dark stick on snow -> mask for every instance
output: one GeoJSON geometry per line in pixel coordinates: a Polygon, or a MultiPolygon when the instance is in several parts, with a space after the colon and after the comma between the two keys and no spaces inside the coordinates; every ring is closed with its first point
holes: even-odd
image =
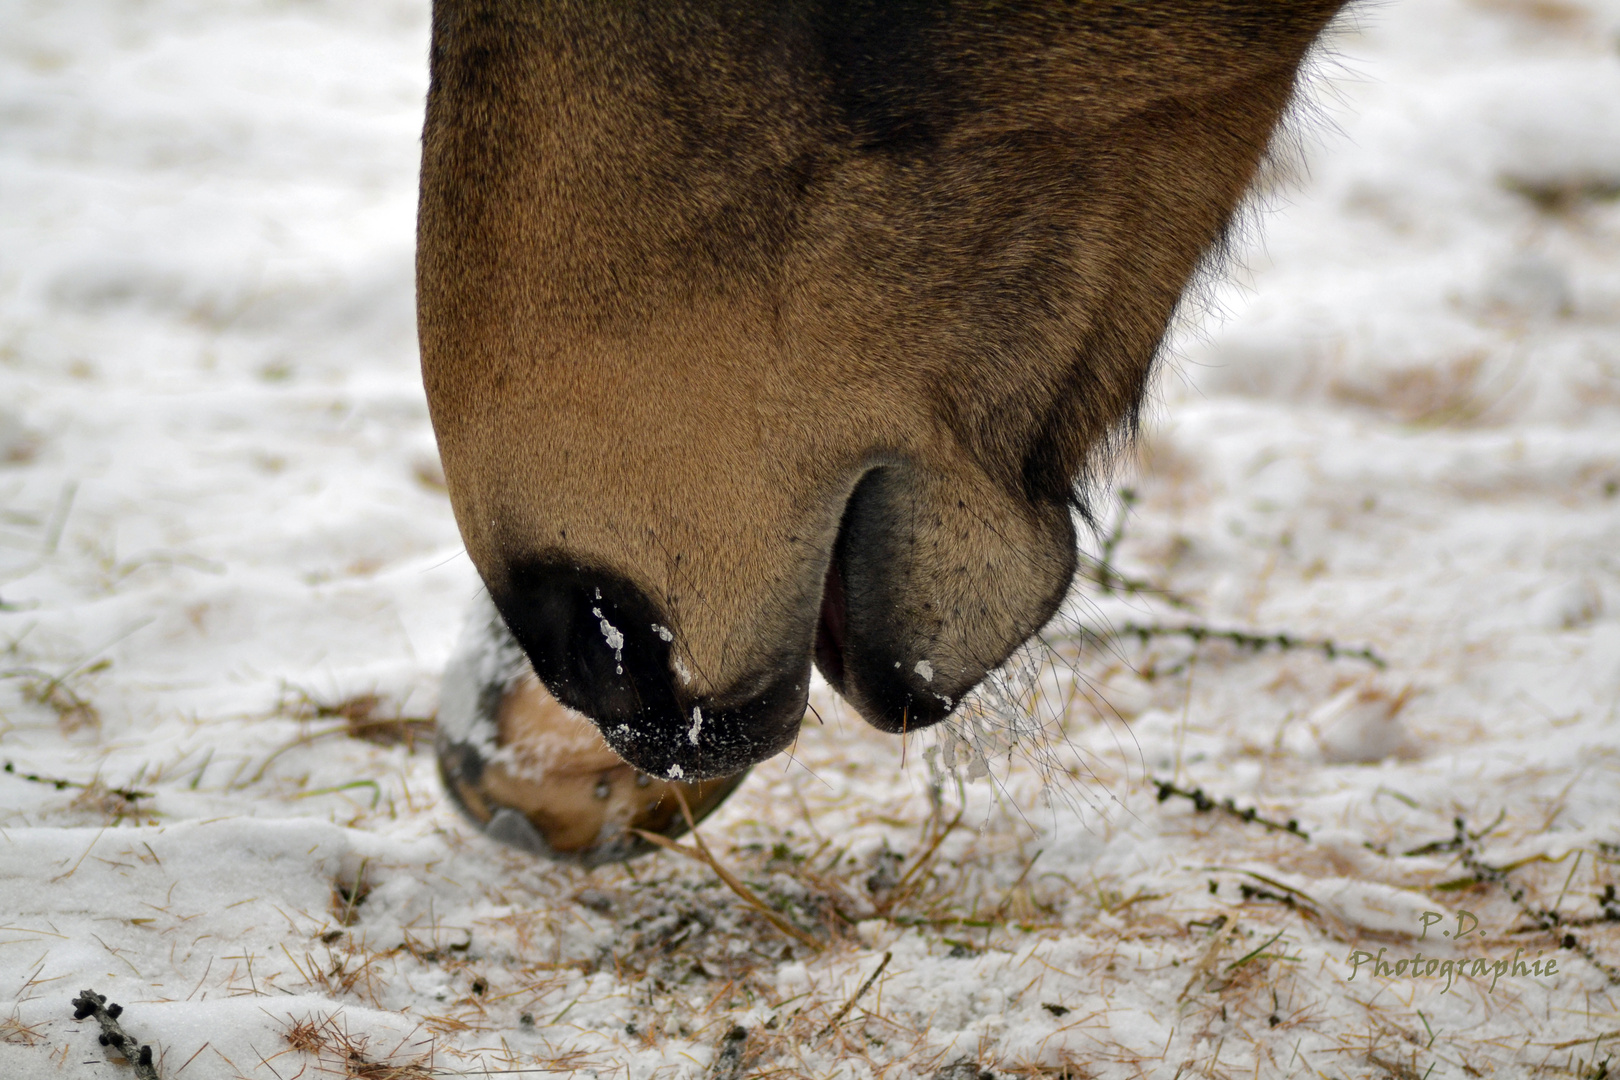
{"type": "Polygon", "coordinates": [[[1473,876],[1475,881],[1499,885],[1523,915],[1534,923],[1537,928],[1553,936],[1560,948],[1577,952],[1606,977],[1610,985],[1620,985],[1620,969],[1604,962],[1590,943],[1582,941],[1568,928],[1568,924],[1557,911],[1533,906],[1528,899],[1528,890],[1510,879],[1508,870],[1487,865],[1481,859],[1476,844],[1478,837],[1468,831],[1464,820],[1461,816],[1454,818],[1455,842],[1461,863],[1473,876]]]}
{"type": "Polygon", "coordinates": [[[1128,623],[1106,634],[1092,633],[1093,637],[1134,638],[1144,645],[1154,638],[1173,637],[1186,638],[1198,646],[1207,640],[1219,640],[1256,653],[1272,648],[1282,651],[1302,650],[1319,652],[1328,660],[1345,658],[1362,660],[1381,670],[1387,669],[1389,663],[1370,647],[1347,647],[1331,639],[1317,639],[1298,637],[1285,633],[1259,633],[1235,629],[1214,628],[1200,624],[1169,625],[1128,623]]]}
{"type": "Polygon", "coordinates": [[[93,1017],[98,1021],[102,1031],[99,1040],[102,1045],[122,1055],[133,1068],[138,1080],[161,1080],[153,1059],[153,1051],[151,1045],[140,1045],[123,1030],[118,1020],[123,1008],[116,1003],[108,1004],[106,997],[88,989],[72,1000],[75,1020],[81,1021],[93,1017]]]}
{"type": "MultiPolygon", "coordinates": [[[[0,767],[0,771],[25,781],[52,786],[59,791],[67,788],[88,789],[94,785],[88,783],[24,772],[17,771],[13,763],[8,760],[0,767]]],[[[107,788],[108,792],[130,803],[140,799],[151,799],[154,793],[125,788],[107,788]]]]}
{"type": "Polygon", "coordinates": [[[1288,819],[1284,824],[1260,816],[1254,807],[1239,809],[1232,798],[1228,797],[1217,802],[1205,793],[1201,787],[1189,791],[1181,788],[1170,782],[1155,779],[1151,781],[1157,789],[1157,801],[1163,803],[1173,796],[1184,798],[1193,802],[1195,811],[1202,813],[1212,810],[1219,810],[1246,823],[1258,824],[1269,830],[1290,834],[1309,842],[1309,834],[1302,830],[1296,819],[1288,819]]]}

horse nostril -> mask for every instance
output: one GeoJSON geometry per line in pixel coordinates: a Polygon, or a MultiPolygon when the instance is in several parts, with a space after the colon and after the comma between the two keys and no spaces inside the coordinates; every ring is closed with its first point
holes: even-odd
{"type": "Polygon", "coordinates": [[[445,674],[436,741],[441,774],[450,798],[486,836],[543,856],[588,866],[626,859],[655,848],[637,836],[637,829],[675,837],[686,829],[677,791],[697,821],[720,803],[746,773],[701,783],[660,782],[620,760],[583,717],[563,707],[537,683],[502,619],[480,597],[445,674]]]}
{"type": "Polygon", "coordinates": [[[700,697],[678,683],[671,668],[672,624],[638,588],[616,575],[565,564],[535,560],[510,566],[503,585],[491,593],[504,623],[553,698],[591,721],[613,753],[644,772],[668,779],[711,779],[731,775],[783,749],[791,740],[802,717],[808,679],[808,660],[801,656],[779,656],[733,684],[728,693],[700,697]]]}
{"type": "Polygon", "coordinates": [[[512,633],[527,654],[537,674],[560,701],[602,724],[635,722],[650,712],[672,715],[680,710],[669,678],[669,634],[657,632],[665,620],[639,589],[615,575],[548,563],[528,563],[511,568],[506,586],[495,594],[495,602],[512,633]]]}

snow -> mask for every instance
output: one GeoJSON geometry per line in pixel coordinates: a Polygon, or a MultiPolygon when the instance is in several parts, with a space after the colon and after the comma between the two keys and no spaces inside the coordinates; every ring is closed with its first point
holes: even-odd
{"type": "MultiPolygon", "coordinates": [[[[599,629],[608,647],[614,650],[616,661],[622,662],[622,650],[625,639],[622,633],[605,618],[599,608],[592,608],[592,612],[599,620],[599,629]]],[[[617,669],[622,675],[622,664],[617,669]]]]}
{"type": "Polygon", "coordinates": [[[386,741],[381,720],[428,717],[477,582],[452,524],[416,371],[411,286],[416,154],[425,71],[425,2],[10,0],[0,42],[0,744],[0,1038],[0,1076],[118,1076],[68,1002],[82,988],[107,993],[171,1079],[360,1074],[350,1051],[432,1075],[539,1068],[633,1079],[702,1075],[734,1023],[749,1028],[744,1067],[813,1076],[928,1075],[963,1058],[1006,1075],[1592,1075],[1619,1023],[1620,909],[1605,900],[1620,848],[1620,5],[1608,0],[1401,0],[1360,9],[1333,40],[1299,121],[1304,159],[1256,215],[1259,234],[1176,343],[1130,483],[1139,493],[1114,562],[1191,604],[1084,590],[1022,670],[978,696],[979,722],[902,741],[867,728],[824,689],[792,755],[764,764],[701,829],[711,851],[779,911],[830,944],[814,952],[768,925],[700,863],[665,854],[594,872],[542,863],[478,837],[445,803],[419,724],[386,741]],[[1100,645],[1079,631],[1131,623],[1246,629],[1371,648],[1385,661],[1165,638],[1100,645]],[[1479,979],[1380,975],[1352,955],[1380,952],[1495,964],[1479,979]],[[1480,922],[1465,942],[1439,937],[1463,912],[1480,922]],[[1557,974],[1500,972],[1516,956],[1557,974]],[[882,976],[831,1026],[887,953],[882,976]]]}

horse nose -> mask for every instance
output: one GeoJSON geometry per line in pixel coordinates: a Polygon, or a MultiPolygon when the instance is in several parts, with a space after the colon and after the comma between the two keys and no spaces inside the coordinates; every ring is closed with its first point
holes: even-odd
{"type": "Polygon", "coordinates": [[[644,723],[650,715],[676,715],[680,710],[670,678],[670,634],[644,593],[618,576],[572,566],[538,563],[518,566],[509,573],[506,587],[495,592],[495,602],[513,635],[529,657],[537,675],[561,703],[592,718],[604,731],[611,725],[644,723]]]}
{"type": "Polygon", "coordinates": [[[786,748],[797,731],[808,691],[808,656],[776,657],[726,690],[700,696],[677,686],[670,660],[675,636],[664,617],[642,591],[618,575],[563,564],[534,562],[509,568],[504,586],[491,590],[497,609],[537,675],[557,701],[590,719],[612,752],[642,771],[664,779],[702,780],[729,776],[786,748]]]}

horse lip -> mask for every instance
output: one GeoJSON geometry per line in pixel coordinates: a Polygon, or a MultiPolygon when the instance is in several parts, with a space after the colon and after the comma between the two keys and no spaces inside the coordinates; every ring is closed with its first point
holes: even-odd
{"type": "MultiPolygon", "coordinates": [[[[814,644],[814,662],[830,685],[872,726],[888,733],[901,733],[934,724],[948,715],[959,690],[954,679],[934,683],[934,664],[941,662],[934,642],[914,623],[894,587],[895,562],[903,546],[894,539],[897,492],[908,483],[908,469],[888,466],[870,468],[855,486],[845,506],[826,575],[814,644]]],[[[903,525],[897,531],[910,535],[903,525]]]]}
{"type": "Polygon", "coordinates": [[[815,663],[825,679],[837,690],[841,691],[845,680],[845,647],[847,623],[847,602],[843,576],[836,553],[830,560],[826,574],[814,644],[815,663]]]}

